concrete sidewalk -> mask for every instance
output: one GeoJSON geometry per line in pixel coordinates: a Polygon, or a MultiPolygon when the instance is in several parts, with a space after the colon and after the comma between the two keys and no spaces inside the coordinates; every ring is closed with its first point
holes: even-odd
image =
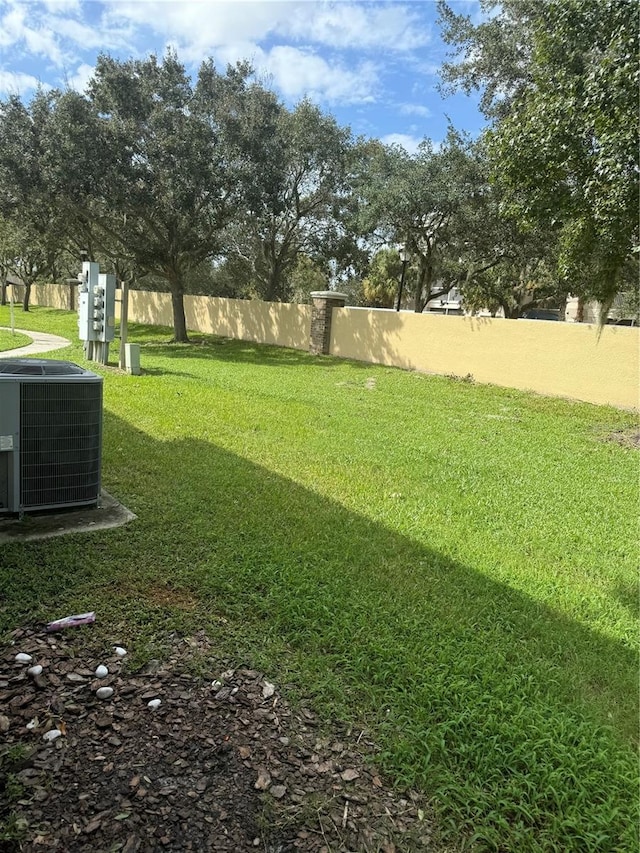
{"type": "MultiPolygon", "coordinates": [[[[32,343],[19,348],[4,351],[0,351],[0,358],[19,358],[37,355],[43,353],[63,348],[68,346],[72,343],[67,339],[56,335],[29,330],[15,329],[15,332],[26,335],[32,339],[32,343]]],[[[12,330],[6,327],[0,327],[7,332],[12,330]]]]}

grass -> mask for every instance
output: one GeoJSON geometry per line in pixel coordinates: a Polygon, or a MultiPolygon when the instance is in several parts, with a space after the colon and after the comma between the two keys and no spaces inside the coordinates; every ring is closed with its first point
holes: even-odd
{"type": "Polygon", "coordinates": [[[0,328],[0,352],[28,345],[32,341],[29,337],[20,333],[13,333],[9,330],[0,328]]]}
{"type": "MultiPolygon", "coordinates": [[[[134,378],[106,368],[103,485],[139,516],[126,528],[4,547],[0,559],[0,629],[91,609],[98,612],[97,636],[131,645],[134,665],[161,653],[168,632],[206,628],[224,656],[263,668],[296,701],[312,702],[327,721],[336,716],[366,725],[383,748],[383,766],[399,786],[418,785],[431,794],[443,834],[472,849],[502,851],[636,851],[637,847],[637,560],[638,452],[605,440],[610,432],[635,428],[635,416],[616,410],[245,343],[208,338],[189,345],[167,345],[168,330],[133,327],[130,340],[141,343],[144,375],[134,378]]],[[[37,308],[21,324],[75,338],[75,316],[37,308]]],[[[51,356],[83,362],[81,347],[75,344],[51,356]]]]}
{"type": "Polygon", "coordinates": [[[0,843],[11,844],[11,848],[24,837],[27,827],[26,821],[18,817],[14,810],[14,806],[24,794],[24,787],[18,778],[17,774],[25,765],[29,754],[25,747],[18,745],[0,748],[0,843]]]}

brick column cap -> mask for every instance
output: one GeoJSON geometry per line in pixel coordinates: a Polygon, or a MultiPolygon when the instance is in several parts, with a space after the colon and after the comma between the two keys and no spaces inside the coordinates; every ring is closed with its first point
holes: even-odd
{"type": "Polygon", "coordinates": [[[340,292],[334,291],[326,290],[324,291],[319,291],[311,292],[310,296],[315,299],[337,299],[346,300],[348,297],[348,295],[340,292]]]}

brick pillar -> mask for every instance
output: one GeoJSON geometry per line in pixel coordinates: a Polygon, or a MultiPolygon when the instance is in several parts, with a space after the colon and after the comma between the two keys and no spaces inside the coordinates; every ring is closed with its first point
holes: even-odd
{"type": "Polygon", "coordinates": [[[346,294],[330,291],[311,292],[312,304],[312,313],[309,351],[314,354],[329,354],[330,346],[331,317],[333,308],[344,307],[347,298],[346,294]]]}

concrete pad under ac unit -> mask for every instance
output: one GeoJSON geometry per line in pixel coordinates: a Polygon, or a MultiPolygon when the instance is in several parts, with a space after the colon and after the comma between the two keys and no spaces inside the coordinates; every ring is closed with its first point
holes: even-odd
{"type": "Polygon", "coordinates": [[[0,517],[0,543],[31,541],[56,537],[72,533],[83,533],[119,527],[138,517],[102,489],[99,505],[95,507],[72,508],[62,511],[25,514],[22,519],[15,517],[0,517]]]}

